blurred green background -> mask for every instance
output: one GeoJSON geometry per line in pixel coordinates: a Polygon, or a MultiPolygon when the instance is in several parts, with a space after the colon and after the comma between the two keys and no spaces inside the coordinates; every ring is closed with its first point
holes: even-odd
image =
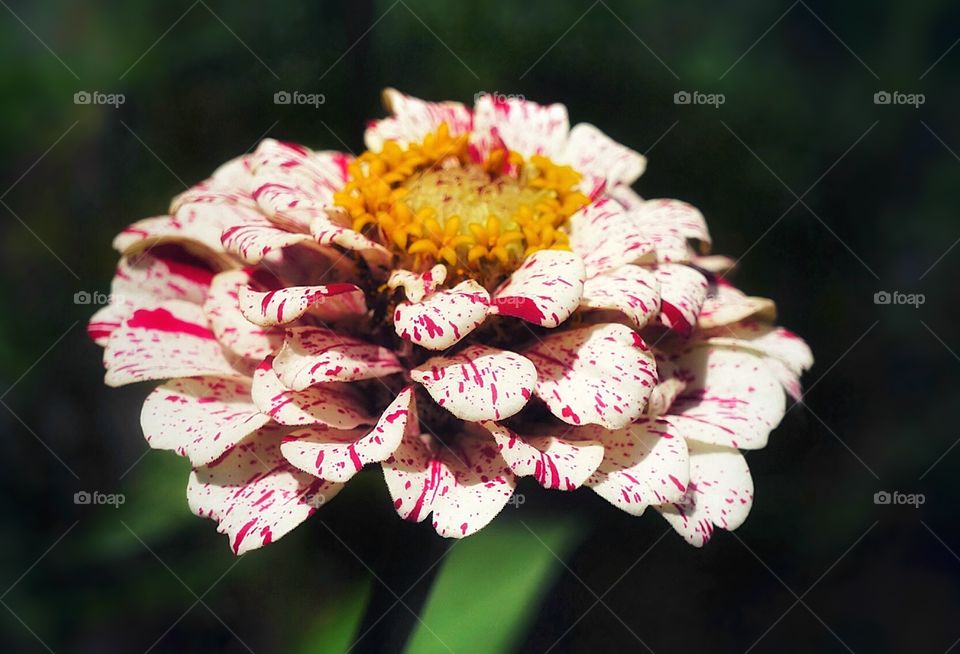
{"type": "MultiPolygon", "coordinates": [[[[394,592],[415,605],[438,574],[408,646],[414,652],[770,651],[943,652],[960,640],[960,529],[956,520],[960,389],[958,273],[959,122],[960,6],[946,0],[827,3],[556,1],[457,3],[434,0],[250,3],[198,2],[5,2],[0,10],[3,157],[0,163],[0,267],[5,291],[0,319],[0,603],[0,642],[12,652],[334,652],[347,650],[369,605],[395,600],[373,577],[407,578],[394,592]],[[108,292],[115,256],[109,241],[126,223],[165,211],[169,198],[268,135],[323,149],[361,150],[364,121],[382,115],[378,91],[388,85],[425,98],[466,100],[483,90],[567,103],[572,121],[589,121],[650,157],[636,190],[646,197],[679,197],[700,207],[708,219],[718,252],[744,258],[734,280],[748,292],[777,299],[781,322],[807,338],[817,357],[805,406],[791,410],[765,450],[748,454],[757,489],[753,513],[736,534],[720,532],[703,551],[687,547],[655,513],[631,519],[585,489],[568,495],[546,493],[526,479],[518,489],[526,500],[479,534],[445,551],[426,525],[412,527],[397,520],[377,469],[366,471],[312,520],[269,548],[235,559],[211,522],[191,517],[184,498],[188,465],[170,453],[148,452],[138,424],[139,406],[151,385],[103,388],[98,349],[85,338],[83,325],[95,307],[74,304],[75,292],[108,292]],[[125,494],[123,507],[75,506],[72,495],[82,490],[125,494]],[[875,505],[872,495],[882,490],[925,494],[922,507],[875,505]],[[321,106],[276,106],[272,95],[282,90],[325,94],[321,106]],[[79,90],[124,94],[120,107],[73,104],[79,90]],[[925,294],[921,307],[874,304],[880,290],[925,294]],[[678,91],[724,94],[722,106],[674,104],[678,91]],[[879,91],[924,94],[922,106],[875,104],[879,91]],[[413,584],[444,551],[448,555],[418,584],[413,584]]],[[[398,651],[409,614],[400,603],[355,651],[398,651]]]]}

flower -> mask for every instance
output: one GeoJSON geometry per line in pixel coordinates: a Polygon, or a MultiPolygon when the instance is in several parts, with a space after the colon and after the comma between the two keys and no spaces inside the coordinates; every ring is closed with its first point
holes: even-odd
{"type": "Polygon", "coordinates": [[[620,509],[638,515],[651,505],[693,545],[705,544],[715,527],[733,529],[744,520],[752,502],[753,483],[740,450],[762,447],[786,411],[784,389],[799,399],[799,377],[813,362],[803,341],[773,324],[773,302],[744,295],[722,277],[729,260],[707,254],[711,240],[701,212],[678,200],[643,200],[629,188],[645,169],[645,158],[585,123],[570,127],[565,106],[483,95],[472,109],[455,102],[431,103],[387,89],[384,98],[392,116],[369,124],[362,155],[318,151],[269,139],[174,199],[168,214],[136,222],[118,235],[113,245],[122,255],[113,283],[111,303],[91,318],[89,335],[103,347],[107,385],[163,380],[144,402],[141,422],[148,444],[189,457],[188,501],[195,514],[216,520],[238,554],[279,539],[327,502],[364,466],[379,463],[398,515],[413,522],[430,518],[439,535],[458,538],[474,533],[490,522],[511,498],[518,477],[531,476],[545,488],[568,492],[585,485],[620,509]]]}

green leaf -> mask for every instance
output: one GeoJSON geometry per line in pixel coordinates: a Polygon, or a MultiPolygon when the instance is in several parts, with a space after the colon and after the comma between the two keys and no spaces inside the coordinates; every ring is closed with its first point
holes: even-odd
{"type": "Polygon", "coordinates": [[[466,652],[481,651],[486,653],[505,652],[515,649],[529,622],[535,617],[540,601],[562,569],[561,560],[572,551],[583,532],[573,519],[529,520],[509,520],[503,516],[475,535],[456,544],[444,563],[413,635],[405,652],[411,654],[444,651],[466,652]]]}

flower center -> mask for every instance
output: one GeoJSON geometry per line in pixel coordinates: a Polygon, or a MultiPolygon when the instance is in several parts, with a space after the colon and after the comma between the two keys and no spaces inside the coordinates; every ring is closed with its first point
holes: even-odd
{"type": "Polygon", "coordinates": [[[567,219],[590,200],[575,189],[581,178],[571,167],[556,164],[542,156],[525,157],[503,148],[495,149],[481,161],[470,151],[467,134],[451,138],[445,123],[435,132],[427,135],[422,142],[403,146],[388,140],[379,153],[365,151],[349,167],[349,179],[344,189],[335,195],[335,203],[350,213],[354,229],[393,249],[399,266],[421,273],[439,262],[448,266],[448,279],[474,278],[488,287],[514,270],[528,254],[541,249],[568,249],[567,219]]]}

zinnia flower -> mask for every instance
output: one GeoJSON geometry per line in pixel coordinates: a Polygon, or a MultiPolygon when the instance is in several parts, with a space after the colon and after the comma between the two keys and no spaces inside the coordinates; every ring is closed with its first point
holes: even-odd
{"type": "Polygon", "coordinates": [[[585,123],[569,127],[566,107],[482,95],[472,110],[457,102],[430,103],[388,89],[384,96],[392,116],[371,123],[365,135],[367,150],[357,157],[269,140],[174,199],[168,214],[135,222],[113,242],[122,255],[112,287],[112,302],[91,319],[89,333],[103,348],[108,386],[165,379],[143,403],[142,426],[149,445],[189,457],[188,501],[196,515],[215,519],[237,554],[265,545],[304,521],[365,466],[379,463],[397,513],[409,521],[430,520],[439,535],[460,538],[483,528],[506,505],[522,475],[558,492],[588,486],[615,506],[637,516],[651,505],[692,544],[703,545],[716,527],[735,529],[752,506],[753,483],[740,450],[762,447],[785,412],[785,389],[799,398],[799,376],[813,361],[799,338],[773,325],[773,302],[746,296],[722,278],[723,258],[705,256],[711,241],[701,212],[677,200],[643,200],[629,188],[645,169],[645,158],[585,123]]]}

